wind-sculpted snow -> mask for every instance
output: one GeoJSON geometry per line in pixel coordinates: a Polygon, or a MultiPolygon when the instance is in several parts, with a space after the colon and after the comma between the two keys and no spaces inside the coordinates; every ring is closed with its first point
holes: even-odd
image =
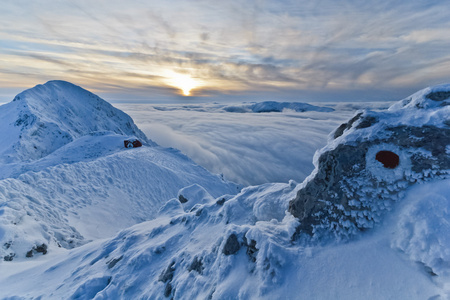
{"type": "MultiPolygon", "coordinates": [[[[304,183],[272,183],[244,188],[236,196],[228,192],[221,196],[218,188],[195,178],[160,207],[155,219],[125,229],[112,238],[87,244],[69,251],[53,251],[53,259],[21,272],[8,271],[10,276],[0,280],[5,289],[5,297],[30,297],[46,299],[75,299],[85,297],[99,299],[386,299],[447,299],[450,295],[449,220],[450,197],[448,120],[450,108],[446,95],[450,95],[448,86],[439,86],[416,94],[385,112],[362,112],[332,133],[328,145],[317,153],[315,170],[304,183]],[[370,234],[361,234],[366,229],[372,229],[370,234]],[[23,278],[32,278],[25,284],[23,278]]],[[[135,157],[136,153],[122,151],[108,156],[121,159],[135,157]]],[[[107,163],[110,159],[100,158],[87,162],[80,162],[70,165],[107,163]]],[[[37,243],[33,250],[37,254],[46,249],[37,243]]],[[[145,147],[134,151],[148,151],[155,148],[145,147]]],[[[12,179],[7,179],[11,185],[21,186],[12,179]]],[[[179,169],[178,163],[173,163],[173,169],[179,169]]],[[[102,167],[108,177],[108,168],[102,167]]],[[[100,188],[98,194],[106,192],[100,188]]],[[[19,195],[26,194],[25,188],[19,195]]]]}
{"type": "MultiPolygon", "coordinates": [[[[443,220],[439,222],[421,208],[426,201],[426,197],[410,203],[400,203],[397,209],[374,234],[347,243],[322,245],[292,239],[300,222],[291,215],[279,215],[278,206],[286,207],[298,189],[298,185],[293,182],[289,184],[266,184],[262,186],[246,188],[236,196],[213,197],[197,184],[180,190],[178,199],[169,200],[160,210],[157,219],[139,224],[120,232],[115,238],[99,243],[88,244],[56,258],[45,266],[39,266],[5,279],[2,283],[8,286],[7,296],[31,295],[48,299],[75,298],[85,295],[98,299],[296,299],[300,296],[308,299],[405,299],[426,299],[448,295],[449,289],[441,285],[448,280],[448,257],[446,250],[450,245],[448,239],[440,234],[447,234],[448,227],[443,220]],[[33,277],[29,286],[21,284],[19,278],[33,277]],[[421,216],[419,225],[409,218],[421,216]],[[416,260],[433,262],[430,264],[416,264],[416,260]],[[404,251],[406,256],[399,255],[398,250],[404,251]]],[[[450,184],[448,180],[438,184],[429,184],[429,195],[441,196],[439,204],[431,209],[432,213],[450,205],[448,196],[450,184]]],[[[407,199],[416,199],[415,190],[407,194],[407,199]]]]}
{"type": "MultiPolygon", "coordinates": [[[[99,143],[110,149],[112,154],[85,161],[60,164],[34,172],[29,171],[15,178],[0,180],[0,207],[3,213],[0,223],[0,229],[4,232],[0,239],[0,256],[18,259],[23,259],[28,251],[37,246],[44,244],[48,246],[50,250],[55,247],[73,248],[93,239],[111,236],[119,230],[140,222],[154,218],[159,208],[167,199],[176,196],[179,188],[194,183],[200,184],[217,196],[223,193],[234,193],[238,191],[236,185],[226,183],[218,176],[212,175],[176,151],[157,147],[146,147],[137,149],[123,150],[123,136],[116,136],[91,137],[91,144],[99,143]]],[[[68,144],[65,148],[65,155],[73,154],[68,144]]],[[[86,151],[85,155],[89,154],[94,155],[94,151],[86,151]]],[[[73,150],[81,150],[77,147],[73,150]]]]}

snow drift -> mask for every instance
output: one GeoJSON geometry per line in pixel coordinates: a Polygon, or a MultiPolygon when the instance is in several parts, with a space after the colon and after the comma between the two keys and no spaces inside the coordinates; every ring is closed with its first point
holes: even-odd
{"type": "MultiPolygon", "coordinates": [[[[0,280],[6,297],[125,299],[149,298],[154,299],[297,299],[301,297],[307,299],[437,299],[450,297],[449,279],[450,269],[448,212],[450,205],[449,147],[450,84],[422,90],[384,112],[362,111],[333,133],[327,146],[318,151],[315,159],[316,169],[304,183],[289,182],[247,187],[237,194],[220,195],[219,188],[197,182],[187,185],[160,207],[157,218],[127,228],[108,240],[92,242],[69,251],[45,255],[54,259],[0,280]],[[380,151],[391,152],[396,155],[387,154],[377,155],[380,151]],[[22,278],[29,278],[25,284],[22,278]]],[[[33,251],[40,253],[44,249],[38,245],[33,251]]]]}

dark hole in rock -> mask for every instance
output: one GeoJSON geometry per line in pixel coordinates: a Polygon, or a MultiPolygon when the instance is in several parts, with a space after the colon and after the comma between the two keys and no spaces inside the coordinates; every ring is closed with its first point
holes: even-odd
{"type": "Polygon", "coordinates": [[[257,254],[259,250],[256,247],[256,241],[251,239],[250,244],[247,245],[247,250],[246,252],[252,262],[254,263],[256,262],[257,254]]]}
{"type": "Polygon", "coordinates": [[[161,273],[158,280],[164,282],[164,283],[168,282],[172,280],[174,275],[175,269],[174,264],[175,266],[175,262],[173,261],[167,268],[166,270],[161,273]]]}
{"type": "Polygon", "coordinates": [[[188,268],[189,273],[190,272],[193,271],[197,271],[201,275],[204,268],[203,265],[202,258],[195,257],[191,264],[188,268]]]}
{"type": "Polygon", "coordinates": [[[386,151],[384,149],[383,151],[379,151],[376,155],[376,160],[382,163],[385,168],[389,168],[392,169],[396,168],[399,164],[399,156],[396,154],[390,151],[386,151]]]}
{"type": "Polygon", "coordinates": [[[367,128],[372,126],[373,124],[377,123],[378,120],[374,117],[370,116],[367,116],[361,120],[359,124],[356,128],[359,129],[367,128]]]}
{"type": "Polygon", "coordinates": [[[171,295],[173,287],[172,289],[172,286],[170,282],[168,283],[167,283],[165,287],[164,294],[165,297],[169,297],[171,295]]]}
{"type": "Polygon", "coordinates": [[[226,201],[225,198],[220,198],[222,199],[217,200],[216,204],[222,206],[225,202],[226,201]]]}
{"type": "Polygon", "coordinates": [[[108,268],[110,269],[114,267],[123,257],[123,255],[117,258],[115,258],[107,262],[108,268]]]}

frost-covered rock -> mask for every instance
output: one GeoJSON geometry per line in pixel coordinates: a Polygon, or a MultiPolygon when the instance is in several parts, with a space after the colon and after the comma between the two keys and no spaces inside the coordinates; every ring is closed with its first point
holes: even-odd
{"type": "Polygon", "coordinates": [[[387,111],[376,112],[372,111],[364,111],[359,113],[347,123],[341,125],[332,135],[332,139],[326,147],[316,153],[314,162],[316,167],[312,174],[305,182],[294,200],[290,202],[289,211],[300,220],[301,224],[298,231],[320,236],[327,232],[338,236],[350,235],[365,229],[371,228],[378,222],[386,211],[390,210],[394,203],[403,197],[403,191],[411,185],[440,178],[448,178],[450,173],[450,159],[449,155],[450,139],[450,84],[425,89],[394,105],[387,111]]]}

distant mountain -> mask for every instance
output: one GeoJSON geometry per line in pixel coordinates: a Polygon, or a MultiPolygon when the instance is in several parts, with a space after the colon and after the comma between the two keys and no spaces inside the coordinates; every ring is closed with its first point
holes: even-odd
{"type": "Polygon", "coordinates": [[[312,105],[307,103],[293,102],[284,102],[270,101],[261,102],[252,104],[237,105],[231,106],[224,106],[222,109],[227,112],[247,113],[251,112],[258,113],[281,112],[286,111],[303,112],[310,111],[327,112],[331,112],[335,109],[328,107],[324,107],[312,105]]]}
{"type": "Polygon", "coordinates": [[[262,102],[251,105],[250,108],[253,112],[259,113],[270,112],[281,112],[284,110],[291,110],[297,112],[315,111],[326,112],[331,112],[335,110],[328,107],[321,107],[305,103],[293,102],[285,102],[265,101],[267,102],[262,102]]]}

